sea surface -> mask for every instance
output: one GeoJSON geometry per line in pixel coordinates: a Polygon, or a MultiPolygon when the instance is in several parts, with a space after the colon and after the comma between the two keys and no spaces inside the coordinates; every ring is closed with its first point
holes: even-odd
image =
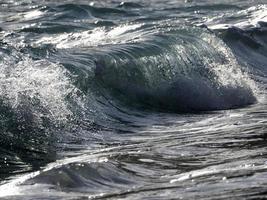
{"type": "Polygon", "coordinates": [[[117,199],[146,200],[197,199],[212,200],[221,199],[250,200],[267,199],[267,0],[134,0],[130,1],[108,0],[0,0],[0,200],[38,200],[117,199]]]}

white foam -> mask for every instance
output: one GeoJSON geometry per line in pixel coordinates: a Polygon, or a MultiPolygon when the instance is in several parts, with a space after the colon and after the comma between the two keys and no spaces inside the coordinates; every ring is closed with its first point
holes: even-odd
{"type": "Polygon", "coordinates": [[[21,107],[28,106],[29,112],[38,119],[43,115],[46,115],[55,120],[65,120],[67,116],[72,114],[66,102],[66,97],[76,94],[77,90],[71,83],[70,79],[68,78],[66,70],[62,67],[60,65],[51,63],[45,60],[34,61],[29,58],[24,58],[23,60],[17,63],[11,61],[7,61],[0,63],[0,96],[3,101],[15,110],[21,107]]]}
{"type": "Polygon", "coordinates": [[[204,33],[202,39],[212,45],[220,54],[224,56],[227,61],[228,62],[222,63],[211,63],[210,59],[207,58],[207,65],[211,66],[211,70],[216,74],[218,83],[222,86],[227,87],[237,88],[240,87],[246,87],[252,90],[254,96],[258,98],[260,96],[259,93],[259,89],[255,82],[251,79],[247,73],[247,72],[241,70],[239,66],[238,62],[235,57],[230,48],[226,46],[223,42],[213,35],[207,35],[206,37],[204,33]]]}
{"type": "MultiPolygon", "coordinates": [[[[173,177],[170,181],[170,183],[173,183],[185,181],[203,176],[210,176],[219,175],[221,174],[239,172],[243,170],[253,170],[251,171],[263,170],[267,169],[267,167],[266,165],[262,165],[256,166],[253,164],[243,164],[245,165],[233,166],[225,166],[215,167],[213,166],[202,169],[180,174],[173,177]]],[[[227,179],[226,177],[222,177],[223,179],[227,179]]]]}
{"type": "Polygon", "coordinates": [[[131,41],[133,37],[130,37],[126,34],[125,33],[129,31],[134,30],[140,27],[142,25],[138,24],[134,24],[136,25],[125,25],[119,26],[110,30],[107,30],[103,28],[96,28],[92,30],[88,31],[85,31],[77,33],[65,33],[52,37],[51,36],[47,37],[43,37],[36,42],[35,41],[35,45],[44,44],[52,44],[56,45],[56,47],[61,49],[68,48],[72,48],[77,46],[82,47],[98,46],[101,45],[110,44],[125,43],[131,41]]]}
{"type": "Polygon", "coordinates": [[[33,10],[28,12],[27,12],[23,14],[24,18],[27,20],[37,19],[38,18],[44,14],[45,13],[39,10],[33,10]]]}
{"type": "Polygon", "coordinates": [[[259,27],[259,22],[267,22],[267,5],[259,5],[257,6],[253,6],[247,9],[234,13],[230,13],[222,14],[222,15],[211,18],[206,19],[204,23],[211,29],[226,29],[230,27],[237,27],[243,29],[259,27]],[[226,20],[224,19],[229,19],[227,18],[231,18],[231,23],[223,22],[221,22],[221,19],[226,20]]]}

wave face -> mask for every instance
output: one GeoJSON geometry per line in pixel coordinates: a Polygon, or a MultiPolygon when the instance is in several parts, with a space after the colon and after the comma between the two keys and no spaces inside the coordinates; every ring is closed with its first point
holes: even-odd
{"type": "Polygon", "coordinates": [[[201,29],[185,27],[168,27],[164,26],[157,28],[157,34],[154,34],[154,27],[148,35],[144,34],[141,42],[135,42],[134,44],[120,45],[114,49],[107,48],[108,53],[100,53],[100,57],[96,62],[96,75],[106,87],[111,88],[121,94],[125,95],[132,101],[137,102],[141,102],[152,107],[168,108],[171,111],[196,111],[226,109],[247,105],[255,102],[256,100],[252,81],[243,73],[231,52],[220,40],[213,35],[206,32],[201,29]]]}
{"type": "Polygon", "coordinates": [[[250,1],[174,1],[170,0],[128,1],[52,1],[48,0],[36,1],[23,1],[1,0],[0,5],[0,187],[0,197],[4,199],[77,199],[89,198],[96,199],[106,198],[115,199],[169,199],[173,198],[192,199],[198,198],[203,199],[262,199],[266,198],[266,135],[267,125],[266,120],[267,58],[266,17],[267,7],[265,1],[255,0],[252,5],[250,1]]]}

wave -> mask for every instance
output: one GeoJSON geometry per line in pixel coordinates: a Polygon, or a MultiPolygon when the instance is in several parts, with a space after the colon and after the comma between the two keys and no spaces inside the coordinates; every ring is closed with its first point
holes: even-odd
{"type": "Polygon", "coordinates": [[[238,63],[230,49],[218,38],[213,34],[200,28],[189,27],[185,26],[159,26],[155,27],[141,24],[131,24],[112,28],[102,29],[96,28],[92,31],[80,32],[69,34],[61,34],[56,37],[43,37],[34,42],[34,45],[41,46],[45,44],[52,44],[59,49],[66,49],[71,53],[70,48],[82,47],[88,55],[88,60],[91,60],[88,68],[95,70],[86,72],[96,78],[82,84],[90,84],[95,80],[105,91],[128,103],[141,105],[154,108],[165,109],[175,112],[189,112],[215,110],[234,108],[245,106],[256,102],[256,88],[255,84],[238,63]]]}
{"type": "MultiPolygon", "coordinates": [[[[181,27],[177,28],[169,27],[169,31],[165,31],[166,27],[162,29],[158,28],[156,33],[150,30],[140,38],[134,37],[132,41],[126,41],[125,44],[117,44],[113,46],[101,46],[101,48],[95,56],[95,72],[96,80],[106,88],[129,103],[137,102],[146,106],[180,112],[214,110],[234,108],[244,106],[255,102],[256,98],[254,93],[256,89],[255,85],[251,79],[244,73],[228,47],[213,35],[200,29],[195,28],[181,27]]],[[[123,32],[125,39],[129,35],[134,35],[132,30],[129,34],[123,32]]]]}
{"type": "MultiPolygon", "coordinates": [[[[109,110],[108,106],[117,106],[108,103],[114,100],[115,104],[122,102],[127,106],[149,109],[165,110],[173,112],[195,112],[227,109],[243,107],[257,102],[258,94],[258,88],[245,69],[240,66],[234,55],[224,42],[214,34],[202,28],[193,27],[174,24],[170,25],[126,24],[113,28],[107,27],[73,33],[65,33],[59,34],[55,37],[46,36],[32,40],[30,45],[20,44],[14,48],[12,42],[12,35],[5,35],[6,48],[15,51],[13,58],[8,51],[3,58],[6,61],[1,64],[1,100],[5,106],[9,107],[24,118],[35,123],[47,123],[46,120],[55,122],[72,120],[77,116],[84,119],[91,114],[92,121],[99,117],[99,113],[103,113],[105,119],[105,110],[109,110]],[[83,52],[78,55],[75,51],[77,47],[83,52]],[[47,59],[39,59],[48,54],[47,59]],[[24,55],[25,53],[30,54],[33,58],[24,55]],[[16,48],[20,49],[20,54],[16,48]]],[[[3,47],[1,51],[6,51],[3,47]]]]}
{"type": "Polygon", "coordinates": [[[35,60],[20,52],[14,47],[3,43],[0,49],[0,58],[2,62],[0,64],[0,109],[1,113],[0,118],[0,126],[1,130],[0,137],[1,150],[0,151],[1,157],[6,159],[5,162],[9,173],[1,174],[1,178],[8,176],[14,172],[21,172],[30,171],[40,164],[55,160],[54,141],[61,139],[63,132],[67,130],[67,125],[75,119],[77,114],[81,112],[83,104],[82,101],[82,96],[78,89],[73,85],[71,75],[63,66],[44,59],[40,60],[35,60]]]}
{"type": "Polygon", "coordinates": [[[9,57],[4,57],[4,62],[1,63],[0,68],[1,83],[0,90],[1,102],[7,105],[14,110],[26,109],[28,113],[32,114],[31,120],[36,122],[41,121],[37,118],[47,117],[57,121],[64,120],[72,113],[66,103],[66,99],[75,99],[76,103],[79,101],[77,89],[71,84],[70,75],[62,66],[51,63],[45,60],[41,60],[35,61],[24,56],[20,59],[18,54],[15,58],[9,57]]]}

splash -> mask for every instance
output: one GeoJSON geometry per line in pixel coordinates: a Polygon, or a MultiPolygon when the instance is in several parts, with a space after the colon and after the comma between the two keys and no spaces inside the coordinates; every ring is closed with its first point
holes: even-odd
{"type": "Polygon", "coordinates": [[[77,92],[78,92],[77,88],[72,84],[67,71],[62,66],[43,60],[35,61],[24,56],[23,60],[16,62],[9,60],[4,61],[0,65],[0,96],[2,101],[16,111],[27,110],[27,113],[31,113],[33,118],[38,121],[43,117],[47,117],[55,121],[63,121],[68,119],[72,115],[72,111],[69,108],[67,101],[68,98],[75,98],[78,100],[77,92]]]}

